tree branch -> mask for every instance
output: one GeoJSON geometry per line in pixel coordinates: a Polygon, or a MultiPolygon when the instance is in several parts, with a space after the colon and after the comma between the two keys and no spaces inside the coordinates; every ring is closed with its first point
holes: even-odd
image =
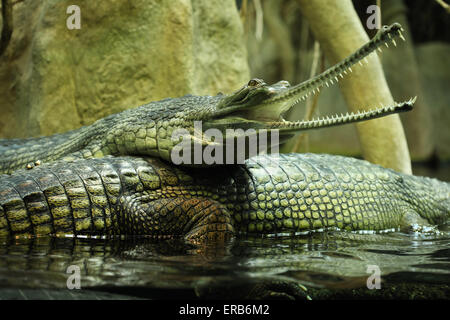
{"type": "Polygon", "coordinates": [[[443,7],[447,12],[448,13],[450,13],[450,6],[442,0],[434,0],[443,7]]]}

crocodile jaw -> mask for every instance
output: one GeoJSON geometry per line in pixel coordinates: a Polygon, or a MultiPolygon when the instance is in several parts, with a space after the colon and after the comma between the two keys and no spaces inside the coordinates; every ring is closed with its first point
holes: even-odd
{"type": "MultiPolygon", "coordinates": [[[[319,92],[323,87],[335,84],[352,70],[352,66],[363,60],[367,62],[366,57],[371,54],[375,54],[377,49],[381,51],[381,47],[391,41],[396,44],[395,39],[399,37],[404,40],[402,33],[403,29],[400,24],[396,23],[389,26],[385,26],[367,43],[347,58],[313,78],[291,87],[287,81],[282,81],[270,86],[257,79],[250,81],[260,81],[261,91],[264,86],[265,97],[256,103],[250,104],[239,104],[216,111],[213,119],[207,122],[206,127],[215,127],[219,129],[228,128],[234,128],[276,129],[288,133],[299,131],[368,120],[399,112],[408,111],[412,109],[415,98],[388,106],[373,109],[369,111],[343,114],[319,119],[291,122],[284,119],[283,114],[301,101],[306,100],[309,96],[319,92]]],[[[238,95],[246,87],[234,94],[238,95]]]]}
{"type": "Polygon", "coordinates": [[[345,59],[318,75],[310,79],[292,87],[280,90],[272,97],[264,101],[264,108],[269,108],[273,106],[280,108],[283,113],[299,102],[307,99],[310,95],[320,91],[324,87],[336,83],[346,75],[353,70],[350,68],[358,62],[362,65],[361,60],[365,60],[367,63],[366,57],[371,54],[376,52],[377,49],[391,41],[395,44],[395,37],[404,38],[402,34],[402,28],[400,24],[395,23],[390,26],[384,26],[371,40],[345,59]]]}

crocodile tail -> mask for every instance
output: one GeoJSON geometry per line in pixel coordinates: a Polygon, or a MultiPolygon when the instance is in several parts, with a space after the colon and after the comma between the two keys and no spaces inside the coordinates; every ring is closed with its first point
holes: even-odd
{"type": "Polygon", "coordinates": [[[38,160],[44,162],[48,162],[56,160],[64,156],[81,149],[87,144],[94,131],[93,126],[86,126],[78,129],[59,134],[34,138],[22,139],[0,139],[0,173],[11,173],[18,169],[25,168],[28,163],[33,163],[38,160]]]}

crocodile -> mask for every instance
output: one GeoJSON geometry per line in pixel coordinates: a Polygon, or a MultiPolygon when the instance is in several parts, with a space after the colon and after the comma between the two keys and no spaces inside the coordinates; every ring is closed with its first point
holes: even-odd
{"type": "Polygon", "coordinates": [[[322,154],[269,154],[248,158],[243,165],[223,166],[202,168],[175,166],[161,159],[149,157],[108,157],[46,163],[31,170],[21,169],[10,175],[0,175],[0,235],[7,237],[25,237],[46,235],[86,237],[143,236],[160,239],[181,238],[194,243],[225,242],[241,234],[270,235],[299,234],[312,231],[341,230],[360,233],[398,231],[438,231],[433,227],[446,224],[450,213],[450,184],[430,178],[399,173],[359,159],[322,154]]]}
{"type": "MultiPolygon", "coordinates": [[[[77,158],[89,158],[110,155],[134,155],[158,157],[172,162],[174,152],[185,152],[187,148],[179,150],[180,143],[186,141],[199,146],[204,150],[213,144],[212,137],[206,134],[211,129],[221,134],[225,145],[244,138],[244,152],[237,152],[228,162],[229,152],[223,152],[223,159],[218,159],[217,163],[242,163],[244,159],[255,154],[250,151],[251,138],[265,131],[268,138],[276,132],[277,138],[271,140],[270,147],[275,147],[300,131],[314,129],[372,119],[394,113],[411,110],[412,100],[366,111],[306,121],[286,121],[282,116],[295,105],[326,86],[333,84],[350,72],[354,64],[360,62],[389,41],[393,41],[397,37],[403,38],[401,24],[395,23],[389,26],[385,26],[367,43],[341,62],[329,68],[322,73],[292,87],[286,80],[270,85],[259,79],[253,79],[240,89],[230,95],[220,94],[213,96],[196,96],[190,95],[153,102],[103,118],[90,125],[71,131],[50,136],[24,139],[0,139],[0,173],[10,173],[21,168],[42,162],[51,162],[59,159],[70,160],[77,158]],[[203,125],[198,130],[195,125],[197,121],[203,125]],[[242,160],[236,158],[238,153],[242,160]]],[[[196,161],[193,151],[187,158],[195,158],[175,164],[210,165],[203,158],[196,161]]],[[[265,151],[269,146],[264,146],[258,151],[265,151]]],[[[222,143],[214,140],[216,146],[222,143]]]]}

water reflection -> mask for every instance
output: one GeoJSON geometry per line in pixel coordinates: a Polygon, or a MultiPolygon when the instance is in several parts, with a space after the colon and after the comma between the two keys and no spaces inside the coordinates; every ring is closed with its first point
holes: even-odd
{"type": "Polygon", "coordinates": [[[443,234],[430,236],[395,233],[382,235],[361,235],[342,233],[318,233],[300,237],[236,239],[224,246],[195,246],[182,241],[170,240],[157,242],[146,239],[115,240],[43,238],[28,240],[3,240],[0,244],[0,288],[30,288],[65,289],[68,276],[66,270],[71,265],[79,265],[81,272],[81,284],[83,288],[133,288],[191,290],[212,284],[252,281],[259,279],[278,279],[299,281],[310,288],[341,289],[366,287],[367,265],[376,265],[380,268],[382,278],[392,280],[393,274],[405,281],[418,281],[424,283],[450,284],[450,234],[447,230],[443,234]]]}

